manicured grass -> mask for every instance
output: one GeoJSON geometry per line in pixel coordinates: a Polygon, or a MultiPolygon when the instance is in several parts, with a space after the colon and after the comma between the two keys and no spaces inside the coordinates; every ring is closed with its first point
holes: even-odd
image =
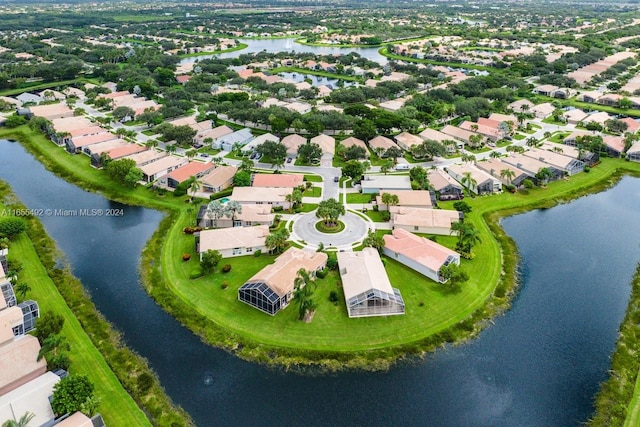
{"type": "Polygon", "coordinates": [[[389,53],[386,47],[381,47],[378,52],[382,55],[388,58],[398,60],[410,62],[420,63],[427,64],[448,66],[453,67],[457,67],[465,69],[470,69],[483,70],[491,72],[497,70],[494,68],[480,65],[459,63],[442,61],[438,61],[426,59],[421,59],[398,55],[389,53]]]}
{"type": "Polygon", "coordinates": [[[304,213],[308,213],[313,211],[317,209],[318,205],[319,204],[305,203],[299,208],[295,210],[297,211],[295,212],[304,213]]]}
{"type": "Polygon", "coordinates": [[[69,80],[53,82],[49,82],[30,84],[25,84],[19,88],[11,89],[0,91],[0,96],[9,96],[18,95],[26,91],[39,91],[47,89],[71,85],[71,84],[76,83],[85,83],[89,82],[93,83],[96,81],[83,78],[79,78],[77,79],[69,80]]]}
{"type": "Polygon", "coordinates": [[[547,140],[556,143],[563,143],[564,138],[565,138],[571,133],[569,132],[556,132],[547,140]]]}
{"type": "Polygon", "coordinates": [[[320,187],[316,186],[312,186],[309,190],[305,190],[303,194],[304,197],[321,197],[322,193],[322,189],[320,187]]]}
{"type": "Polygon", "coordinates": [[[512,137],[516,140],[522,140],[526,138],[526,136],[521,134],[516,134],[512,137]]]}
{"type": "Polygon", "coordinates": [[[373,200],[375,200],[375,195],[370,194],[354,193],[347,193],[347,203],[351,203],[356,204],[360,203],[364,204],[369,203],[373,200]]]}
{"type": "Polygon", "coordinates": [[[341,221],[337,221],[336,225],[334,226],[326,226],[323,221],[318,221],[315,225],[316,230],[317,230],[322,233],[331,234],[339,233],[345,229],[345,224],[341,221]]]}
{"type": "Polygon", "coordinates": [[[386,222],[387,218],[388,212],[379,211],[375,211],[371,209],[370,209],[365,212],[365,215],[375,222],[386,222]]]}
{"type": "Polygon", "coordinates": [[[304,176],[304,181],[315,182],[322,182],[323,180],[322,176],[318,175],[314,175],[306,174],[304,176]]]}
{"type": "Polygon", "coordinates": [[[564,122],[554,120],[553,116],[550,116],[542,120],[543,123],[552,124],[560,126],[563,126],[567,124],[564,122]]]}

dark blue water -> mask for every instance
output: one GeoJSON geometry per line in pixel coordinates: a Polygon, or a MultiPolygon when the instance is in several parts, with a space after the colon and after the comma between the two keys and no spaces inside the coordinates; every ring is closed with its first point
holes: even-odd
{"type": "Polygon", "coordinates": [[[630,281],[640,256],[640,222],[636,220],[640,211],[640,179],[625,178],[613,189],[544,211],[536,211],[505,219],[503,226],[518,243],[522,257],[523,285],[509,312],[470,343],[430,355],[425,362],[397,367],[386,373],[347,373],[315,378],[275,372],[238,359],[222,351],[208,347],[159,308],[139,286],[137,271],[140,251],[157,226],[162,215],[151,210],[115,204],[54,177],[16,143],[0,142],[0,177],[10,183],[20,198],[31,208],[54,209],[125,208],[123,217],[86,218],[45,216],[41,221],[67,256],[76,274],[90,291],[99,310],[124,333],[126,343],[149,360],[170,396],[189,412],[198,425],[334,425],[533,426],[572,426],[588,419],[598,384],[605,379],[619,326],[630,294],[630,281]],[[205,378],[213,378],[212,385],[205,385],[205,378]]]}

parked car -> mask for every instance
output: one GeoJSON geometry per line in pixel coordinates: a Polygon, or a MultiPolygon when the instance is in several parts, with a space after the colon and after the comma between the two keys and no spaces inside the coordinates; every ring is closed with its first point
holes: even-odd
{"type": "Polygon", "coordinates": [[[251,159],[255,159],[257,154],[256,152],[252,152],[249,157],[251,159]]]}
{"type": "Polygon", "coordinates": [[[286,163],[291,163],[292,162],[292,158],[287,158],[286,163]]]}
{"type": "Polygon", "coordinates": [[[262,154],[258,153],[257,153],[255,157],[255,159],[256,161],[260,159],[262,156],[262,154]]]}
{"type": "Polygon", "coordinates": [[[339,176],[335,176],[333,180],[335,181],[333,182],[339,182],[340,178],[339,176]]]}

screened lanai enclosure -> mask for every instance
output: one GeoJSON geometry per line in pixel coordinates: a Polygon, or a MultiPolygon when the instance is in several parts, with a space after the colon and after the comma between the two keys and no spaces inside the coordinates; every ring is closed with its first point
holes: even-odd
{"type": "Polygon", "coordinates": [[[239,300],[256,308],[270,315],[275,315],[278,311],[286,306],[287,302],[287,295],[281,297],[275,292],[263,281],[254,282],[246,283],[240,287],[238,296],[239,300]]]}
{"type": "Polygon", "coordinates": [[[393,288],[393,294],[388,293],[377,289],[371,289],[348,299],[347,304],[348,313],[350,318],[359,317],[397,315],[405,314],[405,305],[402,297],[398,289],[393,288]]]}

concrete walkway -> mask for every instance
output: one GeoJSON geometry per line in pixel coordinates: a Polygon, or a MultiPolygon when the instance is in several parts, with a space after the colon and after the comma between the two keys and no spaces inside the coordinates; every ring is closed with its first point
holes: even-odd
{"type": "Polygon", "coordinates": [[[315,224],[321,220],[315,216],[315,212],[304,214],[299,214],[290,219],[293,223],[293,229],[291,235],[291,240],[306,247],[314,250],[318,248],[321,242],[325,248],[336,248],[339,250],[350,251],[353,245],[362,241],[366,236],[369,230],[373,230],[373,222],[367,221],[356,213],[348,212],[339,218],[345,225],[345,229],[339,233],[331,234],[322,233],[315,228],[315,224]]]}

